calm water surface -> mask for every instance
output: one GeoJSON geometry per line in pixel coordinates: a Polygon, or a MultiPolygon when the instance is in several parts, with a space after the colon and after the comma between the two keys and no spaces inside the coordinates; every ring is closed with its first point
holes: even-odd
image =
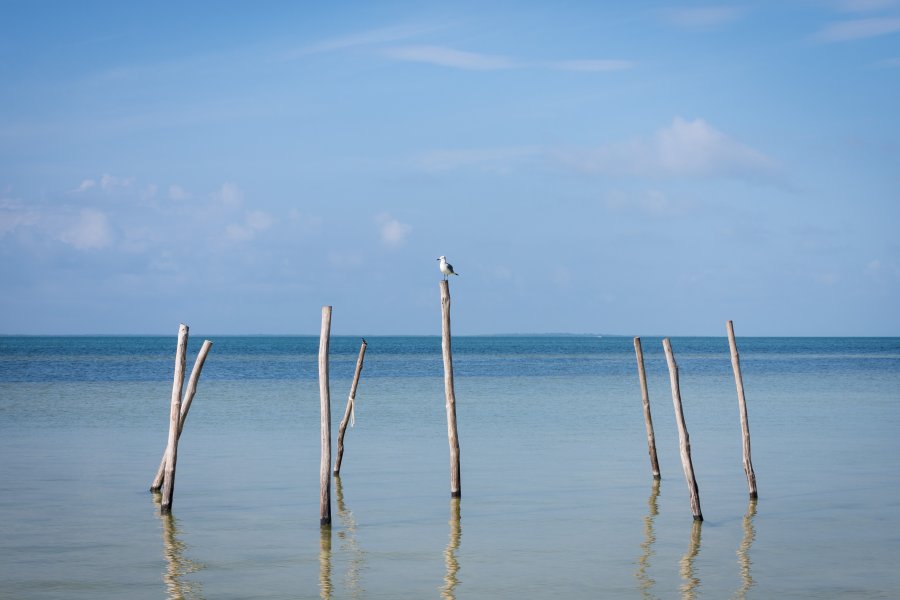
{"type": "MultiPolygon", "coordinates": [[[[900,338],[739,338],[760,499],[748,503],[734,383],[726,338],[672,338],[705,522],[694,524],[680,462],[668,377],[660,338],[642,339],[663,481],[654,486],[649,466],[632,339],[615,337],[461,337],[453,340],[462,465],[462,500],[451,500],[439,337],[371,337],[357,399],[356,427],[348,430],[342,473],[334,488],[333,527],[323,531],[318,522],[319,414],[316,337],[216,337],[179,448],[173,517],[161,517],[148,489],[166,442],[175,337],[0,337],[0,598],[547,598],[900,598],[900,338]]],[[[337,338],[331,344],[332,412],[335,438],[359,348],[359,338],[337,338]]],[[[203,340],[190,340],[188,370],[203,340]]]]}

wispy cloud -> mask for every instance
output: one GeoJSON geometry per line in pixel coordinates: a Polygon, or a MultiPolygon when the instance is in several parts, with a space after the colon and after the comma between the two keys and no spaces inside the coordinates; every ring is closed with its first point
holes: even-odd
{"type": "Polygon", "coordinates": [[[402,244],[412,230],[411,226],[401,222],[387,213],[381,213],[374,218],[378,226],[381,240],[386,246],[398,246],[402,244]]]}
{"type": "Polygon", "coordinates": [[[168,194],[169,199],[177,201],[182,201],[190,199],[192,195],[182,187],[176,184],[169,185],[168,194]]]}
{"type": "Polygon", "coordinates": [[[237,241],[248,241],[256,237],[257,234],[271,227],[275,222],[273,217],[268,213],[261,211],[253,211],[245,214],[244,219],[242,223],[228,225],[226,228],[226,234],[230,240],[237,241]]]}
{"type": "Polygon", "coordinates": [[[80,185],[71,192],[76,193],[82,193],[87,191],[95,187],[97,182],[92,179],[85,179],[79,184],[80,185]]]}
{"type": "Polygon", "coordinates": [[[134,182],[134,177],[120,177],[108,174],[103,174],[100,179],[100,187],[106,191],[111,191],[130,187],[134,182]]]}
{"type": "Polygon", "coordinates": [[[730,5],[711,5],[709,6],[673,8],[662,10],[660,14],[665,21],[675,26],[687,29],[708,29],[717,28],[739,20],[746,12],[745,7],[730,5]]]}
{"type": "Polygon", "coordinates": [[[443,46],[422,45],[424,46],[403,46],[386,49],[383,55],[396,60],[424,63],[438,66],[466,70],[488,71],[518,69],[539,68],[566,71],[598,72],[605,71],[616,71],[632,68],[635,64],[631,61],[618,59],[589,59],[526,61],[517,60],[506,56],[471,52],[443,46]]]}
{"type": "Polygon", "coordinates": [[[231,182],[227,182],[222,185],[220,189],[212,194],[212,198],[216,201],[225,206],[232,207],[239,207],[243,202],[244,194],[236,184],[231,182]]]}
{"type": "Polygon", "coordinates": [[[408,46],[388,49],[384,52],[389,57],[405,61],[418,62],[453,68],[472,70],[495,70],[517,68],[517,64],[508,58],[501,56],[473,53],[440,46],[408,46]]]}
{"type": "Polygon", "coordinates": [[[98,180],[93,178],[84,178],[79,185],[70,191],[70,193],[77,194],[82,194],[98,187],[105,192],[109,192],[120,191],[131,187],[134,183],[134,177],[122,177],[109,174],[103,174],[98,180]]]}
{"type": "Polygon", "coordinates": [[[0,238],[14,231],[20,227],[25,227],[33,225],[37,223],[39,219],[39,214],[35,211],[31,209],[18,199],[0,197],[0,238]]]}
{"type": "Polygon", "coordinates": [[[80,250],[92,250],[105,248],[112,243],[112,233],[107,215],[103,212],[95,209],[83,209],[72,222],[63,229],[59,235],[60,240],[80,250]]]}
{"type": "Polygon", "coordinates": [[[701,119],[689,121],[679,117],[670,125],[659,130],[651,137],[584,150],[558,152],[557,156],[563,163],[583,171],[617,175],[630,175],[660,177],[720,177],[744,179],[773,179],[779,171],[777,163],[765,154],[745,145],[717,130],[701,119]]]}
{"type": "Polygon", "coordinates": [[[407,24],[373,29],[335,37],[319,41],[303,47],[286,52],[282,55],[282,59],[289,60],[316,54],[332,52],[361,47],[393,43],[417,37],[434,31],[441,28],[435,25],[407,24]]]}
{"type": "Polygon", "coordinates": [[[817,40],[825,42],[838,42],[851,41],[893,34],[900,32],[900,17],[884,16],[876,17],[846,20],[830,24],[821,29],[815,36],[817,40]]]}

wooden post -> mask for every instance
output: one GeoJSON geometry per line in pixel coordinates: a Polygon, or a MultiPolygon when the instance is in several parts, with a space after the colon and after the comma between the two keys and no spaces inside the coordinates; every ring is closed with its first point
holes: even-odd
{"type": "MultiPolygon", "coordinates": [[[[196,392],[197,384],[204,364],[207,356],[212,345],[211,341],[205,340],[197,356],[191,375],[189,379],[184,401],[182,402],[177,433],[177,439],[180,439],[189,410],[196,392]]],[[[165,450],[155,478],[149,489],[154,492],[159,491],[162,486],[167,456],[165,450]]]]}
{"type": "Polygon", "coordinates": [[[676,422],[679,434],[681,459],[690,495],[690,502],[694,520],[703,521],[700,504],[698,487],[695,479],[691,456],[689,436],[687,431],[683,413],[680,392],[678,368],[674,356],[669,339],[665,337],[663,344],[665,350],[669,371],[676,422]]]}
{"type": "Polygon", "coordinates": [[[448,439],[450,451],[450,477],[451,497],[456,498],[461,496],[460,465],[460,451],[457,430],[457,426],[452,358],[450,319],[450,307],[451,301],[449,291],[449,284],[448,280],[441,280],[440,285],[442,312],[442,346],[448,432],[448,439]]]}
{"type": "Polygon", "coordinates": [[[174,379],[171,398],[169,431],[166,452],[166,462],[164,470],[164,477],[160,510],[163,515],[171,512],[174,490],[174,483],[177,460],[178,427],[180,419],[182,400],[182,391],[184,380],[184,374],[186,362],[186,350],[188,339],[188,326],[181,323],[179,330],[176,354],[174,379]]]}
{"type": "Polygon", "coordinates": [[[329,375],[329,357],[330,331],[332,306],[322,306],[322,320],[318,361],[319,367],[320,405],[321,413],[321,452],[320,475],[320,526],[331,526],[331,479],[329,470],[331,466],[331,421],[329,375]]]}
{"type": "Polygon", "coordinates": [[[363,338],[361,344],[355,371],[344,415],[340,424],[337,445],[337,456],[335,462],[333,472],[335,476],[339,475],[344,447],[343,442],[346,429],[354,409],[354,403],[359,379],[363,365],[364,356],[367,346],[367,341],[363,338]]]}
{"type": "Polygon", "coordinates": [[[643,357],[641,342],[639,337],[634,337],[634,345],[638,368],[642,397],[643,411],[647,435],[648,449],[653,477],[656,480],[661,479],[658,461],[649,401],[649,396],[643,357]]]}
{"type": "Polygon", "coordinates": [[[727,326],[731,356],[731,360],[735,378],[739,407],[743,447],[743,465],[748,484],[750,500],[758,498],[756,479],[751,459],[751,451],[748,419],[739,357],[734,334],[733,323],[729,319],[727,326]]]}

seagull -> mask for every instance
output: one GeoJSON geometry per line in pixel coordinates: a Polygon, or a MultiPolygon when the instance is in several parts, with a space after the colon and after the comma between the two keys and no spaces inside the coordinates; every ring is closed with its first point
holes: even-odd
{"type": "Polygon", "coordinates": [[[449,275],[459,275],[454,270],[452,265],[446,262],[446,256],[441,256],[435,260],[440,260],[439,268],[445,279],[447,279],[449,275]]]}

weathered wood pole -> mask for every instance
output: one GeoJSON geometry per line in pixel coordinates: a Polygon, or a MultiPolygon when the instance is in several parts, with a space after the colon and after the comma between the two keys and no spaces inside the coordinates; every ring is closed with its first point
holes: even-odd
{"type": "Polygon", "coordinates": [[[448,439],[450,451],[450,478],[451,498],[461,497],[460,464],[460,452],[457,428],[451,342],[450,315],[451,300],[449,290],[449,284],[448,280],[441,280],[440,284],[442,315],[442,346],[448,432],[448,439]]]}
{"type": "Polygon", "coordinates": [[[330,331],[332,306],[322,306],[322,320],[318,361],[319,365],[319,376],[321,419],[321,452],[320,475],[320,526],[331,526],[331,479],[330,475],[331,461],[331,421],[329,375],[329,359],[330,331]]]}
{"type": "Polygon", "coordinates": [[[344,447],[343,442],[346,429],[354,409],[355,397],[362,368],[367,344],[366,340],[363,338],[361,344],[355,371],[344,415],[340,424],[337,445],[337,454],[333,471],[334,475],[339,475],[344,447]]]}
{"type": "Polygon", "coordinates": [[[166,452],[166,462],[164,470],[164,477],[160,510],[162,514],[170,513],[173,500],[177,455],[178,430],[180,419],[182,400],[182,392],[186,362],[186,350],[188,339],[188,325],[180,324],[177,343],[174,378],[171,398],[169,431],[166,452]]]}
{"type": "Polygon", "coordinates": [[[689,435],[686,426],[683,413],[680,392],[678,368],[674,356],[669,339],[665,338],[663,343],[669,371],[676,422],[679,434],[680,448],[680,455],[690,495],[690,504],[694,519],[698,521],[703,520],[700,504],[699,492],[694,473],[691,456],[689,435]]]}
{"type": "Polygon", "coordinates": [[[743,465],[748,484],[750,500],[758,498],[756,478],[752,463],[748,418],[738,350],[737,349],[732,321],[728,320],[727,325],[732,365],[735,379],[738,398],[743,446],[743,465]]]}
{"type": "Polygon", "coordinates": [[[655,442],[655,438],[650,409],[648,389],[643,356],[641,342],[639,337],[634,337],[634,344],[641,388],[643,411],[647,435],[648,449],[653,477],[656,481],[661,478],[655,442]]]}
{"type": "MultiPolygon", "coordinates": [[[[212,345],[211,341],[205,340],[198,354],[189,379],[187,388],[184,399],[181,406],[177,435],[177,439],[180,439],[189,410],[196,392],[197,385],[204,363],[212,345]]],[[[164,451],[156,476],[150,488],[151,491],[159,491],[162,486],[164,475],[167,455],[164,451]]]]}

